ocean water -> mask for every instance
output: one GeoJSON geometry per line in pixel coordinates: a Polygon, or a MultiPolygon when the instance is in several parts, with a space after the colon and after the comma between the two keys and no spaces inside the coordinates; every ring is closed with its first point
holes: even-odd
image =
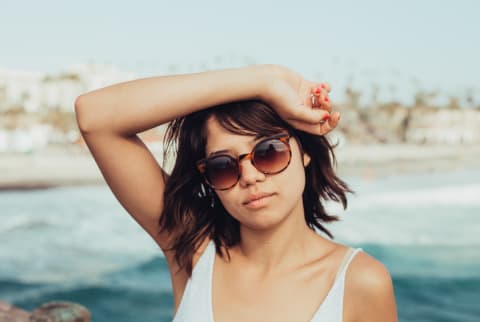
{"type": "MultiPolygon", "coordinates": [[[[84,186],[40,190],[0,192],[0,299],[30,311],[45,302],[56,300],[74,301],[86,306],[92,313],[94,322],[117,321],[170,322],[173,315],[173,301],[168,269],[160,249],[118,203],[106,186],[84,186]]],[[[328,210],[341,216],[342,221],[327,225],[337,241],[355,247],[362,247],[364,251],[384,263],[392,275],[400,321],[430,322],[479,322],[480,316],[480,170],[427,174],[401,175],[377,178],[344,178],[357,193],[349,199],[349,207],[344,212],[337,204],[328,204],[328,210]]]]}

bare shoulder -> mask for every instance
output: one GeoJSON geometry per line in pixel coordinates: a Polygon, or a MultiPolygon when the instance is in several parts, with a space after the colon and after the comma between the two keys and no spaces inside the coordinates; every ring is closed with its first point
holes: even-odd
{"type": "Polygon", "coordinates": [[[355,287],[355,289],[365,289],[367,292],[375,289],[382,289],[392,285],[390,273],[383,263],[370,255],[362,251],[359,251],[352,260],[349,266],[349,272],[348,277],[350,282],[350,285],[355,287]]]}
{"type": "Polygon", "coordinates": [[[345,316],[350,317],[344,321],[353,322],[362,322],[366,321],[373,322],[379,321],[386,322],[398,322],[392,277],[383,263],[368,254],[364,252],[360,251],[355,256],[349,265],[345,279],[344,308],[345,316]]]}

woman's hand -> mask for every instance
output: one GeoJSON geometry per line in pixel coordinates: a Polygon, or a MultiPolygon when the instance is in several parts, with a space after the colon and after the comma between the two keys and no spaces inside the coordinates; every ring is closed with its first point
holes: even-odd
{"type": "Polygon", "coordinates": [[[270,70],[269,77],[265,91],[261,97],[268,105],[275,109],[280,116],[288,123],[297,129],[317,135],[325,135],[336,127],[340,118],[339,112],[332,112],[332,106],[328,94],[331,88],[327,83],[316,83],[307,80],[297,73],[285,67],[277,65],[267,65],[270,70]]]}

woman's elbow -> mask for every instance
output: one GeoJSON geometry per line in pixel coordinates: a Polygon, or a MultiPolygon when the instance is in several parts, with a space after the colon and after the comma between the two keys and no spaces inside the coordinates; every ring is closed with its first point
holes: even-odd
{"type": "Polygon", "coordinates": [[[83,134],[91,133],[94,129],[91,108],[87,101],[86,95],[82,94],[75,99],[74,107],[75,111],[76,119],[77,124],[80,131],[83,134]]]}

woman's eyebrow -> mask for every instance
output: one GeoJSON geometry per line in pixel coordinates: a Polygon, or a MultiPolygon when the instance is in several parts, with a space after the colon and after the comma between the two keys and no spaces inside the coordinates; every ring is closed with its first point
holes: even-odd
{"type": "Polygon", "coordinates": [[[220,154],[227,152],[231,152],[231,150],[229,149],[222,149],[224,150],[219,150],[209,153],[207,157],[210,157],[215,155],[220,154]]]}

